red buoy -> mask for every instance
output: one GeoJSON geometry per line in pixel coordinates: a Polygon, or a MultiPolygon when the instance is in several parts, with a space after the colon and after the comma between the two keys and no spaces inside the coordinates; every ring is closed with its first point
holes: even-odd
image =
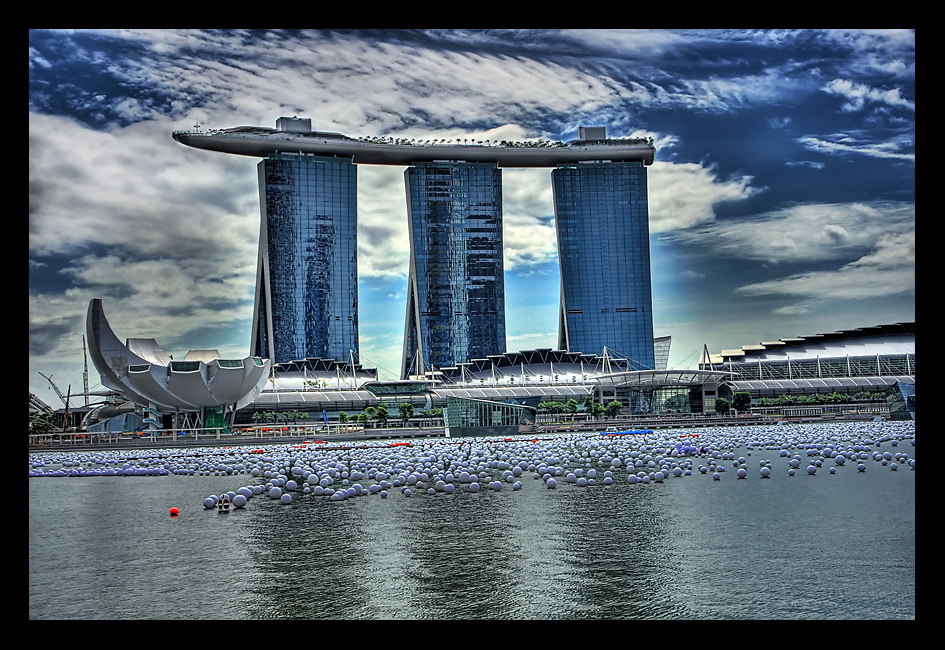
{"type": "Polygon", "coordinates": [[[179,512],[178,508],[173,506],[170,510],[170,516],[174,517],[178,516],[179,512]]]}

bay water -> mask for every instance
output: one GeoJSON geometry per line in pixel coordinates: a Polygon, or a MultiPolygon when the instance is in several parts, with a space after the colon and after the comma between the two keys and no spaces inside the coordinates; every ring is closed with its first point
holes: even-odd
{"type": "Polygon", "coordinates": [[[734,449],[748,461],[749,475],[739,480],[730,468],[719,480],[698,472],[646,484],[628,484],[625,472],[615,471],[613,485],[580,486],[560,480],[555,490],[525,471],[518,489],[403,494],[398,490],[338,501],[298,493],[289,505],[263,495],[225,513],[203,507],[204,498],[260,482],[250,475],[97,476],[29,479],[29,619],[136,620],[296,619],[351,620],[590,620],[803,619],[855,620],[915,618],[915,470],[905,465],[894,470],[870,459],[864,473],[849,464],[830,474],[826,465],[810,476],[801,469],[792,477],[776,449],[734,449]],[[772,477],[761,479],[757,469],[763,459],[771,459],[772,477]]]}

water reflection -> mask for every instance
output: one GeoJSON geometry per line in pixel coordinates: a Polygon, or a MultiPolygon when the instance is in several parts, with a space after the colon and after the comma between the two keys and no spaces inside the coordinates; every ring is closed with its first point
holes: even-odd
{"type": "Polygon", "coordinates": [[[764,480],[754,470],[744,481],[727,472],[719,482],[698,474],[645,485],[627,485],[625,469],[616,473],[614,485],[582,488],[562,481],[554,491],[528,473],[522,475],[523,489],[469,493],[466,484],[451,494],[405,496],[395,488],[386,499],[373,495],[338,501],[298,493],[290,506],[260,494],[243,509],[224,515],[202,507],[203,498],[252,482],[248,477],[111,477],[30,479],[29,484],[29,612],[33,619],[217,619],[222,615],[250,619],[700,619],[915,618],[915,471],[874,464],[863,474],[848,466],[832,474],[787,476],[785,468],[764,480]],[[168,517],[170,506],[181,507],[179,518],[168,517]]]}

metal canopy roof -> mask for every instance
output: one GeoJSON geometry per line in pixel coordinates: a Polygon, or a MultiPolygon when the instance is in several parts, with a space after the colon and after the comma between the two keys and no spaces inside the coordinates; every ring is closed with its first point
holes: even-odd
{"type": "Polygon", "coordinates": [[[802,390],[841,388],[879,388],[891,386],[897,382],[914,385],[916,378],[905,376],[895,377],[839,377],[833,378],[765,380],[742,380],[729,382],[735,390],[774,390],[779,391],[795,389],[802,390]]]}
{"type": "Polygon", "coordinates": [[[374,402],[378,400],[373,393],[363,390],[347,390],[345,391],[263,391],[255,398],[254,405],[258,407],[268,404],[302,403],[315,405],[328,402],[374,402]]]}
{"type": "Polygon", "coordinates": [[[440,397],[459,397],[473,399],[483,399],[487,400],[551,396],[564,397],[582,397],[591,393],[591,388],[588,384],[566,385],[544,385],[534,385],[507,387],[448,387],[435,388],[432,392],[440,397]]]}
{"type": "Polygon", "coordinates": [[[593,381],[600,384],[645,388],[651,388],[663,386],[687,386],[707,384],[720,384],[730,380],[732,373],[724,371],[690,370],[645,370],[610,374],[594,377],[593,381]]]}

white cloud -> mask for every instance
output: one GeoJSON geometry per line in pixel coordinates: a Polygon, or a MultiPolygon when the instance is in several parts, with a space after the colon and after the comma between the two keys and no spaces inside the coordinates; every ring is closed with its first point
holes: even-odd
{"type": "Polygon", "coordinates": [[[52,63],[45,59],[34,47],[28,47],[28,62],[30,67],[37,66],[48,69],[52,67],[52,63]]]}
{"type": "Polygon", "coordinates": [[[725,180],[718,179],[713,168],[695,163],[681,163],[659,162],[648,169],[648,196],[651,234],[668,233],[711,222],[715,219],[715,207],[722,202],[741,200],[751,196],[760,190],[751,186],[752,177],[746,176],[725,180]]]}
{"type": "Polygon", "coordinates": [[[833,79],[822,88],[826,93],[840,96],[846,100],[841,109],[850,112],[863,110],[867,104],[874,104],[904,108],[915,111],[915,102],[903,98],[898,88],[884,89],[879,89],[847,79],[833,79]]]}
{"type": "Polygon", "coordinates": [[[813,169],[823,169],[827,166],[823,162],[807,161],[788,161],[784,164],[789,167],[809,167],[813,169]]]}
{"type": "Polygon", "coordinates": [[[848,154],[852,153],[871,157],[896,159],[915,162],[915,154],[903,150],[914,147],[914,142],[911,136],[899,136],[883,142],[878,142],[848,134],[839,133],[826,136],[808,136],[802,137],[796,140],[807,149],[821,153],[833,155],[848,154]]]}
{"type": "Polygon", "coordinates": [[[880,297],[915,293],[915,232],[907,232],[888,234],[876,238],[873,249],[859,258],[836,269],[797,273],[784,278],[745,285],[736,290],[741,293],[752,296],[775,294],[782,294],[805,297],[821,302],[834,299],[873,299],[880,297]]]}
{"type": "Polygon", "coordinates": [[[47,254],[79,249],[88,244],[115,245],[141,256],[230,254],[238,257],[254,250],[258,236],[258,203],[253,159],[219,156],[188,150],[170,139],[169,123],[145,122],[110,133],[88,130],[66,119],[31,113],[29,118],[30,140],[30,218],[29,249],[31,254],[47,254]]]}
{"type": "Polygon", "coordinates": [[[404,184],[404,171],[403,167],[379,166],[358,166],[358,278],[381,277],[406,277],[409,263],[409,236],[407,230],[407,214],[404,184]]]}
{"type": "Polygon", "coordinates": [[[817,33],[818,38],[823,39],[850,51],[852,55],[845,65],[850,74],[869,77],[880,75],[898,79],[915,80],[915,29],[861,29],[859,30],[828,30],[817,33]]]}
{"type": "Polygon", "coordinates": [[[318,127],[355,134],[366,127],[368,134],[385,135],[415,124],[477,124],[487,115],[501,124],[524,113],[569,113],[606,107],[618,102],[620,89],[610,79],[527,57],[426,49],[395,41],[373,42],[360,36],[311,32],[280,36],[277,47],[266,41],[242,41],[240,33],[170,32],[131,33],[144,41],[153,40],[155,56],[124,63],[120,73],[136,84],[142,84],[183,99],[200,93],[205,110],[204,121],[215,126],[252,123],[269,124],[283,112],[303,112],[317,117],[318,127]]]}
{"type": "Polygon", "coordinates": [[[846,259],[862,254],[876,246],[883,238],[892,235],[914,233],[915,221],[915,204],[889,202],[833,204],[808,204],[792,206],[758,215],[751,219],[722,223],[718,222],[674,235],[679,240],[710,245],[715,255],[738,259],[759,261],[771,264],[779,264],[846,259]]]}
{"type": "Polygon", "coordinates": [[[554,222],[551,217],[554,213],[552,185],[550,171],[546,169],[503,169],[503,227],[504,262],[506,271],[520,271],[532,265],[538,265],[557,260],[557,246],[554,222]]]}

